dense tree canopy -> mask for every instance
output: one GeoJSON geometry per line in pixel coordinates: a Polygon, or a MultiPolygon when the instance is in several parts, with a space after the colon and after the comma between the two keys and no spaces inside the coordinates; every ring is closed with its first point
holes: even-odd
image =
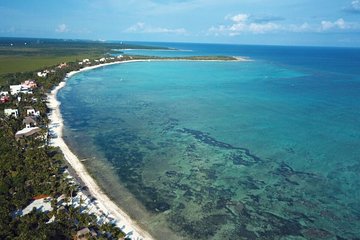
{"type": "Polygon", "coordinates": [[[10,103],[2,104],[0,108],[0,212],[0,239],[73,239],[77,231],[85,227],[93,228],[98,234],[97,239],[117,239],[125,236],[121,230],[110,224],[98,225],[96,216],[82,212],[79,207],[65,206],[60,207],[56,202],[56,198],[63,194],[69,196],[78,190],[78,186],[70,185],[66,180],[63,173],[66,166],[61,151],[48,145],[47,140],[48,125],[46,100],[45,93],[62,80],[69,71],[78,70],[78,63],[68,63],[65,68],[56,68],[56,71],[45,78],[37,78],[34,73],[19,73],[6,76],[9,84],[15,84],[30,78],[36,78],[38,85],[33,95],[19,95],[23,99],[19,102],[16,97],[12,97],[10,103]],[[40,111],[41,115],[37,120],[42,130],[40,134],[19,139],[15,139],[15,133],[24,127],[22,121],[26,114],[26,106],[31,106],[40,111]],[[30,203],[36,195],[49,195],[53,199],[51,203],[53,210],[45,213],[34,210],[30,213],[21,217],[15,214],[17,210],[22,209],[30,203]],[[7,117],[3,116],[3,110],[7,107],[16,107],[20,113],[19,118],[7,117]],[[55,221],[48,223],[52,216],[55,216],[55,221]]]}

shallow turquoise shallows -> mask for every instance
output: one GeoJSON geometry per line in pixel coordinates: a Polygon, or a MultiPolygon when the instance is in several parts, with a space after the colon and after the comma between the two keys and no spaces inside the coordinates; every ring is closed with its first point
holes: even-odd
{"type": "MultiPolygon", "coordinates": [[[[360,236],[360,49],[267,47],[187,44],[170,44],[170,46],[193,51],[181,51],[178,55],[228,55],[249,57],[254,61],[236,62],[157,61],[127,63],[104,67],[74,75],[60,92],[61,110],[65,123],[65,140],[80,157],[99,183],[114,200],[158,239],[337,239],[352,239],[360,236]]],[[[145,54],[166,55],[166,52],[145,51],[145,54]]],[[[176,51],[170,51],[171,56],[176,55],[176,51]]]]}

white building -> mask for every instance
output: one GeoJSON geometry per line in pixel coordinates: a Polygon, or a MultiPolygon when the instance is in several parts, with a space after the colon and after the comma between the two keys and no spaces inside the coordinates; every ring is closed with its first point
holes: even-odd
{"type": "Polygon", "coordinates": [[[10,85],[10,91],[11,95],[16,95],[21,92],[22,87],[21,85],[10,85]]]}
{"type": "Polygon", "coordinates": [[[1,91],[0,94],[0,96],[8,96],[8,91],[1,91]]]}
{"type": "Polygon", "coordinates": [[[16,95],[20,93],[28,94],[32,94],[33,93],[31,88],[29,87],[24,86],[26,85],[10,85],[10,91],[11,95],[16,95]]]}
{"type": "Polygon", "coordinates": [[[29,116],[28,116],[24,118],[23,123],[25,126],[25,128],[29,128],[36,127],[37,125],[37,123],[35,119],[33,118],[35,117],[29,116]]]}
{"type": "Polygon", "coordinates": [[[16,119],[19,115],[18,109],[4,109],[4,112],[5,116],[14,116],[16,119]]]}
{"type": "Polygon", "coordinates": [[[41,131],[42,130],[38,127],[31,127],[31,124],[29,127],[27,126],[21,130],[17,131],[15,135],[16,140],[20,139],[21,138],[31,136],[41,131]]]}
{"type": "Polygon", "coordinates": [[[22,210],[18,210],[15,214],[21,216],[23,216],[29,214],[34,208],[38,211],[45,212],[50,212],[54,209],[51,206],[51,197],[43,197],[45,198],[37,199],[32,202],[26,207],[22,210]]]}
{"type": "Polygon", "coordinates": [[[40,116],[40,112],[35,110],[34,108],[30,107],[26,110],[27,117],[28,116],[40,116]]]}
{"type": "Polygon", "coordinates": [[[47,72],[43,71],[45,72],[37,72],[37,76],[40,77],[46,77],[47,76],[47,72]]]}

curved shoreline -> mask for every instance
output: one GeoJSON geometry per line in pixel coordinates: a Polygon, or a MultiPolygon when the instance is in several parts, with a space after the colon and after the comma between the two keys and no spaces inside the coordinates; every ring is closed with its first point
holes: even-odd
{"type": "Polygon", "coordinates": [[[86,71],[105,66],[116,64],[143,61],[145,60],[130,60],[128,61],[124,61],[95,65],[97,66],[86,67],[79,70],[68,73],[61,83],[52,90],[50,94],[47,94],[48,100],[47,106],[51,110],[48,117],[50,121],[49,130],[52,134],[50,141],[51,145],[60,148],[66,160],[71,166],[79,177],[87,187],[91,195],[97,199],[96,205],[105,213],[109,213],[115,220],[116,225],[132,239],[141,240],[152,240],[154,239],[149,233],[144,230],[133,220],[114,202],[110,199],[91,176],[79,159],[69,148],[62,137],[63,131],[63,119],[60,110],[60,103],[57,99],[57,92],[66,85],[66,81],[71,77],[80,72],[86,71]]]}
{"type": "MultiPolygon", "coordinates": [[[[73,169],[75,173],[88,188],[90,194],[98,200],[96,204],[102,212],[106,213],[115,219],[115,224],[132,239],[141,240],[154,240],[154,238],[146,231],[141,228],[138,223],[134,220],[112,200],[108,196],[99,186],[98,184],[90,174],[80,160],[71,150],[65,142],[63,138],[63,119],[60,110],[61,103],[57,100],[57,93],[65,86],[68,79],[78,73],[106,66],[124,63],[138,62],[163,61],[201,61],[199,62],[207,61],[207,62],[222,61],[221,62],[225,60],[201,60],[179,59],[133,59],[135,60],[119,61],[100,64],[83,68],[79,70],[67,73],[65,78],[47,95],[48,100],[47,107],[51,110],[48,116],[50,121],[49,128],[49,132],[51,132],[50,144],[55,147],[59,147],[67,161],[73,169]]],[[[249,61],[246,59],[242,58],[238,58],[234,60],[229,61],[249,61]]]]}

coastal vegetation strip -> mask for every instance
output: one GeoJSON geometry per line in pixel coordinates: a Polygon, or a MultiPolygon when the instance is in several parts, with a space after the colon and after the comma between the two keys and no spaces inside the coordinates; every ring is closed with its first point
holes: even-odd
{"type": "MultiPolygon", "coordinates": [[[[52,85],[44,85],[45,79],[36,83],[32,80],[22,81],[21,85],[13,85],[10,92],[2,91],[0,121],[0,226],[0,239],[56,239],[72,239],[80,234],[97,236],[101,239],[115,239],[126,237],[124,233],[111,222],[98,215],[92,213],[87,206],[93,206],[93,200],[85,204],[88,197],[81,197],[80,185],[72,178],[68,176],[61,151],[57,148],[50,145],[51,132],[49,132],[45,94],[52,85]],[[18,132],[28,129],[36,128],[41,130],[30,134],[18,136],[18,132]],[[19,91],[15,91],[15,86],[20,86],[19,91]]],[[[68,70],[64,67],[52,71],[54,82],[61,81],[68,70]]]]}
{"type": "MultiPolygon", "coordinates": [[[[121,54],[121,51],[126,49],[159,50],[170,50],[174,51],[175,49],[163,47],[147,46],[124,43],[108,43],[92,41],[61,40],[53,39],[38,39],[16,38],[0,38],[0,87],[6,79],[6,75],[21,72],[27,72],[36,71],[44,68],[49,67],[65,62],[73,62],[80,61],[83,59],[94,59],[112,55],[121,54]]],[[[144,56],[132,56],[136,59],[150,59],[177,60],[189,60],[228,61],[243,60],[247,58],[240,58],[229,56],[201,56],[179,57],[166,57],[144,56]]]]}
{"type": "Polygon", "coordinates": [[[66,40],[50,39],[17,38],[0,38],[0,85],[1,83],[2,75],[12,73],[19,72],[34,71],[46,67],[50,67],[59,63],[77,61],[86,58],[94,59],[97,58],[114,53],[118,53],[117,48],[118,50],[125,49],[169,49],[163,47],[143,46],[127,43],[117,43],[94,41],[66,40]]]}

